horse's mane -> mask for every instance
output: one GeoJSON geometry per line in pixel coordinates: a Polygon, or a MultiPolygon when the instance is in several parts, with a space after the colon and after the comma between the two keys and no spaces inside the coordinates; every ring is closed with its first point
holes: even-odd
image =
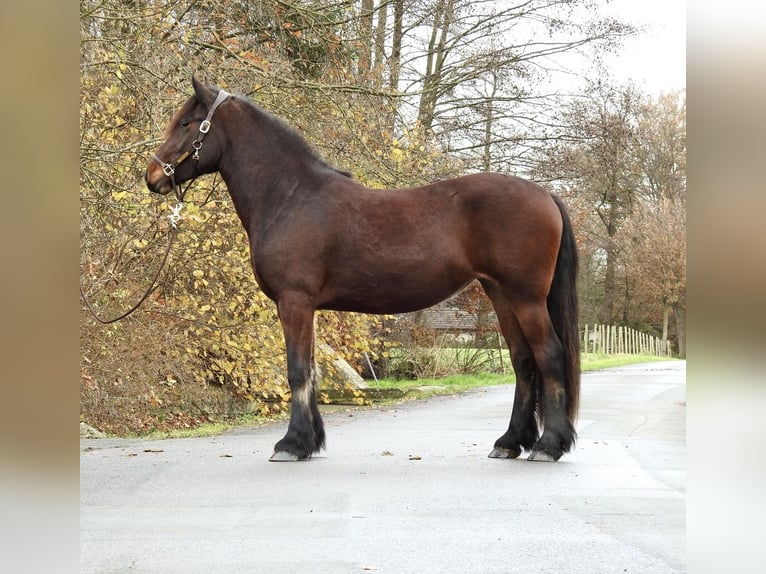
{"type": "Polygon", "coordinates": [[[257,105],[247,98],[240,96],[235,96],[239,101],[244,103],[249,111],[261,121],[264,121],[268,126],[270,133],[274,134],[276,138],[289,144],[296,154],[303,154],[313,161],[330,170],[347,177],[352,178],[352,174],[337,168],[327,162],[300,133],[285,121],[257,105]]]}

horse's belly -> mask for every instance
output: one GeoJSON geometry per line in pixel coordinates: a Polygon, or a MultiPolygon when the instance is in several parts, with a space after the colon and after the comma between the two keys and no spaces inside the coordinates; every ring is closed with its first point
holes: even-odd
{"type": "Polygon", "coordinates": [[[476,277],[463,270],[442,270],[438,273],[433,272],[429,273],[427,269],[421,269],[408,274],[394,272],[375,274],[358,268],[355,278],[347,277],[328,282],[325,295],[318,308],[377,314],[395,314],[416,311],[436,304],[446,299],[464,287],[476,277]]]}

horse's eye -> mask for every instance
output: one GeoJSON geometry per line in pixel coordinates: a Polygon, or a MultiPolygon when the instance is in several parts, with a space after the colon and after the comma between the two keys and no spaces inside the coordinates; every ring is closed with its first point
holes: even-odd
{"type": "Polygon", "coordinates": [[[190,123],[191,122],[187,119],[182,119],[180,123],[180,126],[184,128],[187,127],[190,123]]]}

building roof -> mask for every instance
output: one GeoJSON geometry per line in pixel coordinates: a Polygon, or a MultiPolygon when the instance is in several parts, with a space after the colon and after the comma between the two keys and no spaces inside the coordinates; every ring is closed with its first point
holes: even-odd
{"type": "Polygon", "coordinates": [[[477,326],[477,320],[476,316],[460,309],[438,306],[424,310],[422,317],[422,325],[430,329],[457,332],[471,332],[476,330],[477,326]]]}

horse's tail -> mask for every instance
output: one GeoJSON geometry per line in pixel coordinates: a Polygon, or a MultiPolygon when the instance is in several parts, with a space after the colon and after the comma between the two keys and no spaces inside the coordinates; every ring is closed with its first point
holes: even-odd
{"type": "Polygon", "coordinates": [[[548,310],[555,330],[563,346],[564,352],[564,384],[567,402],[567,416],[573,425],[578,414],[580,389],[580,342],[577,288],[578,252],[572,224],[566,209],[560,198],[552,194],[553,199],[559,208],[563,223],[561,242],[552,283],[547,301],[548,310]]]}

